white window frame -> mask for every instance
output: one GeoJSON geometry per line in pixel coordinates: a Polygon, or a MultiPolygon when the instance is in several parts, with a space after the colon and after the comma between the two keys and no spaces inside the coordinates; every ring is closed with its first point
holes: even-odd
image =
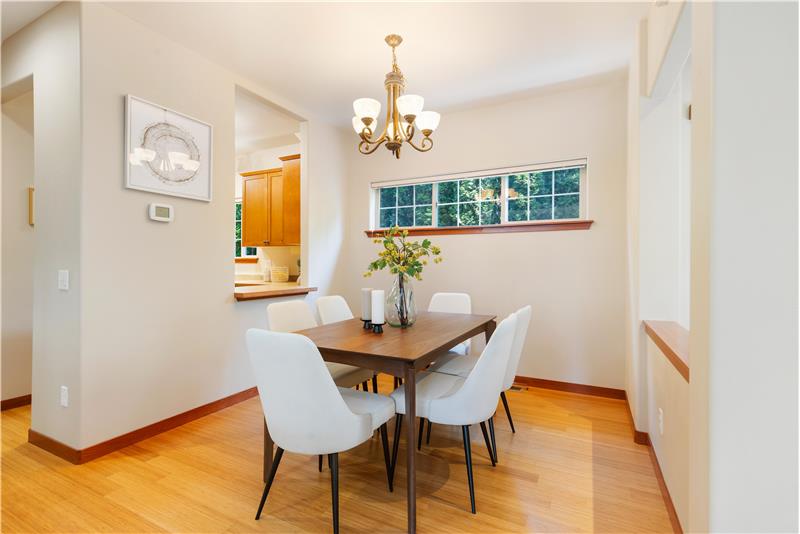
{"type": "MultiPolygon", "coordinates": [[[[382,230],[380,223],[380,188],[397,187],[432,183],[432,225],[405,227],[409,229],[452,228],[464,228],[469,226],[456,226],[438,227],[438,187],[440,183],[467,179],[501,177],[501,188],[499,199],[501,210],[501,223],[491,224],[482,224],[476,226],[500,226],[523,225],[533,223],[589,220],[588,158],[573,159],[503,168],[481,170],[445,175],[438,175],[395,180],[375,181],[370,183],[370,230],[382,230]],[[571,168],[580,168],[580,176],[578,196],[579,214],[578,218],[530,220],[530,205],[528,209],[528,221],[508,221],[508,175],[544,171],[552,171],[571,168]]],[[[576,193],[555,193],[554,184],[552,195],[535,195],[537,196],[551,196],[551,214],[555,216],[555,197],[572,195],[576,193]]],[[[460,203],[457,199],[457,203],[447,203],[442,205],[457,205],[457,221],[460,216],[460,203]]],[[[486,201],[478,200],[479,204],[486,201]]]]}

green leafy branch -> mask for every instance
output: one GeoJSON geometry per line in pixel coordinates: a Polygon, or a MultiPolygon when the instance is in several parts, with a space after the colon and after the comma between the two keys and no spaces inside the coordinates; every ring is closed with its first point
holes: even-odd
{"type": "Polygon", "coordinates": [[[428,258],[432,258],[434,263],[439,263],[443,260],[440,256],[441,251],[438,247],[431,244],[430,240],[426,239],[420,242],[406,240],[409,234],[408,230],[402,230],[397,226],[386,230],[382,238],[373,239],[373,243],[382,243],[383,249],[378,254],[378,259],[370,263],[364,276],[369,277],[373,272],[388,268],[392,274],[400,274],[420,280],[423,269],[428,263],[428,258]]]}

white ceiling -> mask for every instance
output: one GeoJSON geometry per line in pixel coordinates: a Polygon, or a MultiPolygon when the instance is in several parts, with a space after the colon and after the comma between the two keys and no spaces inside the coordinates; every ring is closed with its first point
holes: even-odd
{"type": "Polygon", "coordinates": [[[443,111],[474,102],[618,69],[626,66],[633,43],[636,22],[645,14],[650,2],[582,3],[517,3],[511,4],[457,3],[324,3],[192,3],[117,2],[109,5],[149,27],[297,103],[322,118],[347,126],[352,115],[352,100],[366,95],[384,101],[383,77],[390,68],[391,54],[383,39],[387,33],[400,33],[405,40],[398,50],[398,62],[407,79],[406,92],[425,96],[427,109],[443,111]]]}
{"type": "Polygon", "coordinates": [[[1,30],[2,41],[6,39],[59,3],[51,1],[29,1],[24,2],[20,1],[16,2],[2,1],[0,17],[2,19],[1,30]]]}
{"type": "Polygon", "coordinates": [[[235,141],[237,154],[248,153],[258,150],[294,144],[300,141],[294,134],[299,132],[299,121],[244,90],[239,89],[236,94],[235,141]]]}

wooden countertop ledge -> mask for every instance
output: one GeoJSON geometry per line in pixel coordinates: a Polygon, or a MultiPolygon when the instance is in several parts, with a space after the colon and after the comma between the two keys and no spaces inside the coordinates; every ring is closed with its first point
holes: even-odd
{"type": "Polygon", "coordinates": [[[264,299],[307,294],[310,292],[317,291],[318,287],[299,286],[295,284],[271,284],[267,283],[262,285],[235,287],[234,296],[237,301],[242,301],[260,299],[264,299]]]}
{"type": "Polygon", "coordinates": [[[689,364],[689,331],[676,322],[670,321],[655,321],[647,320],[643,322],[646,333],[659,348],[688,383],[690,379],[689,364]]]}

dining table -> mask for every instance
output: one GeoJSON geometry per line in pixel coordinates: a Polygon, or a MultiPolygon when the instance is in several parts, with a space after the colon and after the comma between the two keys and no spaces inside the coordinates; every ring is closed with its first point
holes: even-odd
{"type": "MultiPolygon", "coordinates": [[[[364,328],[363,321],[354,318],[294,332],[310,338],[317,347],[325,361],[352,365],[401,378],[406,391],[405,398],[405,413],[407,489],[407,532],[416,533],[416,477],[415,448],[416,375],[459,343],[483,333],[487,343],[496,327],[496,315],[484,315],[431,312],[419,312],[416,322],[411,326],[402,328],[385,325],[381,334],[364,328]]],[[[265,419],[263,434],[264,438],[263,475],[266,482],[272,465],[274,444],[265,419]]]]}

